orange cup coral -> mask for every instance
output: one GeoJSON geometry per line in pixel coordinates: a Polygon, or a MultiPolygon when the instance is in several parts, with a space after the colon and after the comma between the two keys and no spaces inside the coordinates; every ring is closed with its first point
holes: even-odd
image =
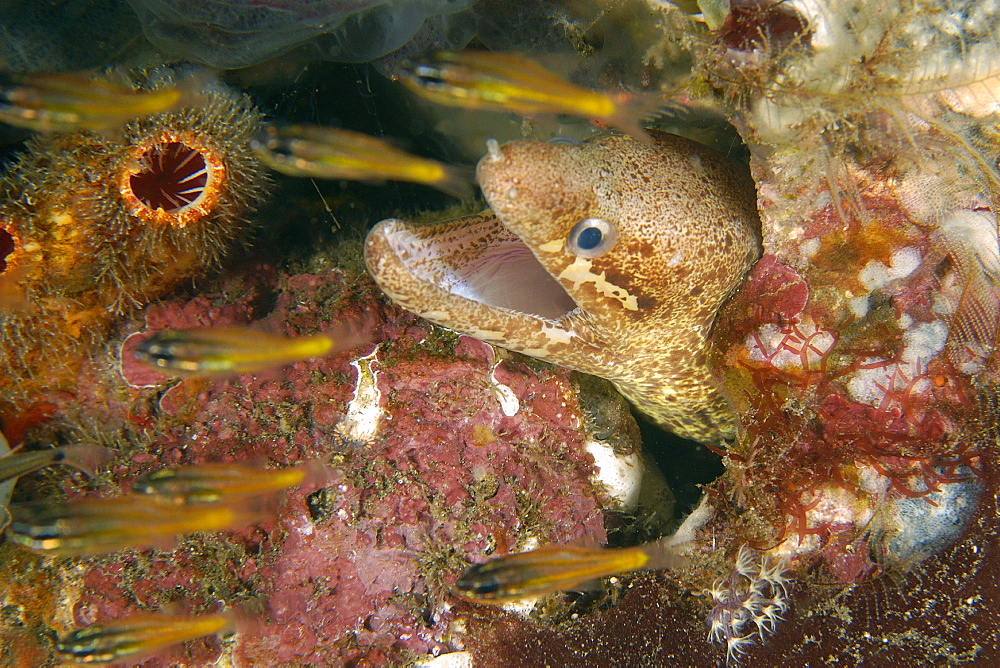
{"type": "Polygon", "coordinates": [[[225,253],[250,225],[246,215],[262,202],[270,181],[248,146],[250,137],[257,131],[262,117],[247,98],[214,84],[203,96],[204,104],[131,120],[115,138],[87,132],[61,134],[30,141],[27,149],[0,180],[0,392],[13,404],[24,404],[43,391],[71,389],[79,365],[117,317],[165,294],[183,282],[218,265],[225,253]]]}

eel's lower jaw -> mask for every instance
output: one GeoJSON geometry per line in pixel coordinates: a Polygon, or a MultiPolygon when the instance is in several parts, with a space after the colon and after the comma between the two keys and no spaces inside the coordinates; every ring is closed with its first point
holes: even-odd
{"type": "MultiPolygon", "coordinates": [[[[500,223],[490,212],[430,225],[416,225],[397,219],[384,220],[374,227],[366,240],[365,257],[371,274],[388,295],[403,306],[443,325],[463,332],[462,322],[473,312],[479,318],[490,313],[507,323],[534,321],[536,329],[543,327],[549,331],[558,330],[569,314],[577,309],[577,305],[535,258],[530,249],[500,223]],[[455,322],[441,322],[442,317],[453,318],[455,322]]],[[[492,323],[484,322],[480,326],[491,327],[492,323]]]]}

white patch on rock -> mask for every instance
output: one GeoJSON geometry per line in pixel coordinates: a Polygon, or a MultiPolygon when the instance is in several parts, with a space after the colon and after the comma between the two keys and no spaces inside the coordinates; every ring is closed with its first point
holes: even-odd
{"type": "Polygon", "coordinates": [[[927,373],[927,364],[944,349],[949,327],[945,322],[937,320],[929,323],[921,323],[907,330],[903,336],[904,347],[896,361],[870,357],[862,360],[862,367],[853,373],[847,383],[847,391],[855,401],[886,409],[901,398],[926,391],[930,385],[930,380],[922,377],[927,373]]]}
{"type": "Polygon", "coordinates": [[[814,238],[807,239],[801,242],[799,246],[800,253],[806,258],[811,258],[819,252],[822,243],[818,237],[812,237],[814,238]]]}
{"type": "MultiPolygon", "coordinates": [[[[813,529],[824,526],[835,526],[852,525],[859,528],[866,528],[875,516],[879,501],[889,489],[891,481],[867,466],[858,466],[858,474],[864,481],[864,489],[848,490],[832,482],[822,485],[812,492],[803,495],[801,502],[805,509],[805,529],[813,529]]],[[[813,534],[800,536],[793,530],[783,542],[767,552],[773,557],[790,561],[801,555],[809,554],[819,549],[821,545],[820,536],[813,534]]]]}
{"type": "Polygon", "coordinates": [[[954,482],[939,483],[936,489],[921,497],[896,499],[882,509],[872,528],[874,534],[880,538],[884,548],[883,552],[891,563],[907,566],[920,561],[929,556],[940,551],[958,539],[974,515],[983,487],[982,480],[967,467],[960,467],[956,474],[965,478],[954,482]]]}
{"type": "Polygon", "coordinates": [[[490,375],[491,392],[499,403],[504,416],[511,417],[515,415],[519,412],[520,406],[518,398],[510,387],[498,381],[495,375],[496,368],[503,360],[498,360],[492,367],[490,375]]]}
{"type": "Polygon", "coordinates": [[[866,294],[866,296],[852,298],[848,300],[848,305],[853,315],[859,318],[863,318],[867,315],[869,308],[869,298],[866,294]]]}
{"type": "Polygon", "coordinates": [[[459,651],[442,654],[436,657],[429,658],[419,661],[414,664],[417,668],[473,668],[473,662],[471,653],[467,651],[459,651]]]}
{"type": "Polygon", "coordinates": [[[637,506],[643,478],[643,468],[641,459],[638,453],[624,455],[615,453],[610,443],[594,440],[588,440],[583,447],[594,457],[597,473],[592,477],[595,483],[603,486],[611,497],[618,503],[621,510],[634,510],[637,506]]]}
{"type": "Polygon", "coordinates": [[[808,370],[817,370],[837,341],[832,331],[818,328],[810,319],[803,317],[802,321],[784,326],[770,323],[763,325],[755,332],[748,335],[745,342],[751,360],[768,362],[776,367],[784,369],[797,368],[808,370]]]}
{"type": "Polygon", "coordinates": [[[377,385],[378,372],[372,368],[372,362],[377,360],[378,345],[370,354],[353,360],[350,364],[358,371],[358,379],[353,398],[348,405],[346,416],[338,425],[338,430],[346,438],[353,441],[370,442],[376,438],[380,421],[385,413],[379,404],[381,395],[377,385]]]}
{"type": "Polygon", "coordinates": [[[948,326],[944,321],[936,320],[929,323],[922,323],[906,331],[903,337],[905,347],[901,356],[904,361],[914,363],[921,361],[925,364],[943,350],[948,336],[948,326]]]}
{"type": "Polygon", "coordinates": [[[904,247],[894,252],[890,258],[890,265],[886,266],[883,262],[872,260],[868,262],[859,274],[859,279],[865,288],[869,292],[879,289],[893,281],[908,276],[919,267],[922,258],[919,250],[914,247],[904,247]]]}

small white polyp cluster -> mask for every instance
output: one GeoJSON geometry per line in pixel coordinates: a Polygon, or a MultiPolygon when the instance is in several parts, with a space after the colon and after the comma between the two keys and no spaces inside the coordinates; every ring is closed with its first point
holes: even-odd
{"type": "Polygon", "coordinates": [[[783,619],[782,614],[788,610],[788,581],[785,561],[771,558],[743,545],[739,551],[733,571],[727,578],[717,581],[709,591],[716,603],[707,620],[710,630],[708,636],[708,642],[727,643],[727,663],[735,664],[748,646],[774,632],[778,621],[783,619]]]}

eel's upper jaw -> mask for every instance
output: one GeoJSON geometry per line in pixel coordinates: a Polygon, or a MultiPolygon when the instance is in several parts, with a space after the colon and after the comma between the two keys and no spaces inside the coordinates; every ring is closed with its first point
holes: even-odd
{"type": "Polygon", "coordinates": [[[370,272],[382,289],[397,303],[439,324],[495,342],[511,333],[498,332],[499,326],[539,328],[552,332],[566,328],[559,323],[578,306],[535,258],[532,251],[490,213],[432,225],[414,225],[398,219],[384,220],[373,228],[366,241],[365,258],[370,272]],[[494,336],[482,336],[481,331],[496,332],[494,336]]]}

